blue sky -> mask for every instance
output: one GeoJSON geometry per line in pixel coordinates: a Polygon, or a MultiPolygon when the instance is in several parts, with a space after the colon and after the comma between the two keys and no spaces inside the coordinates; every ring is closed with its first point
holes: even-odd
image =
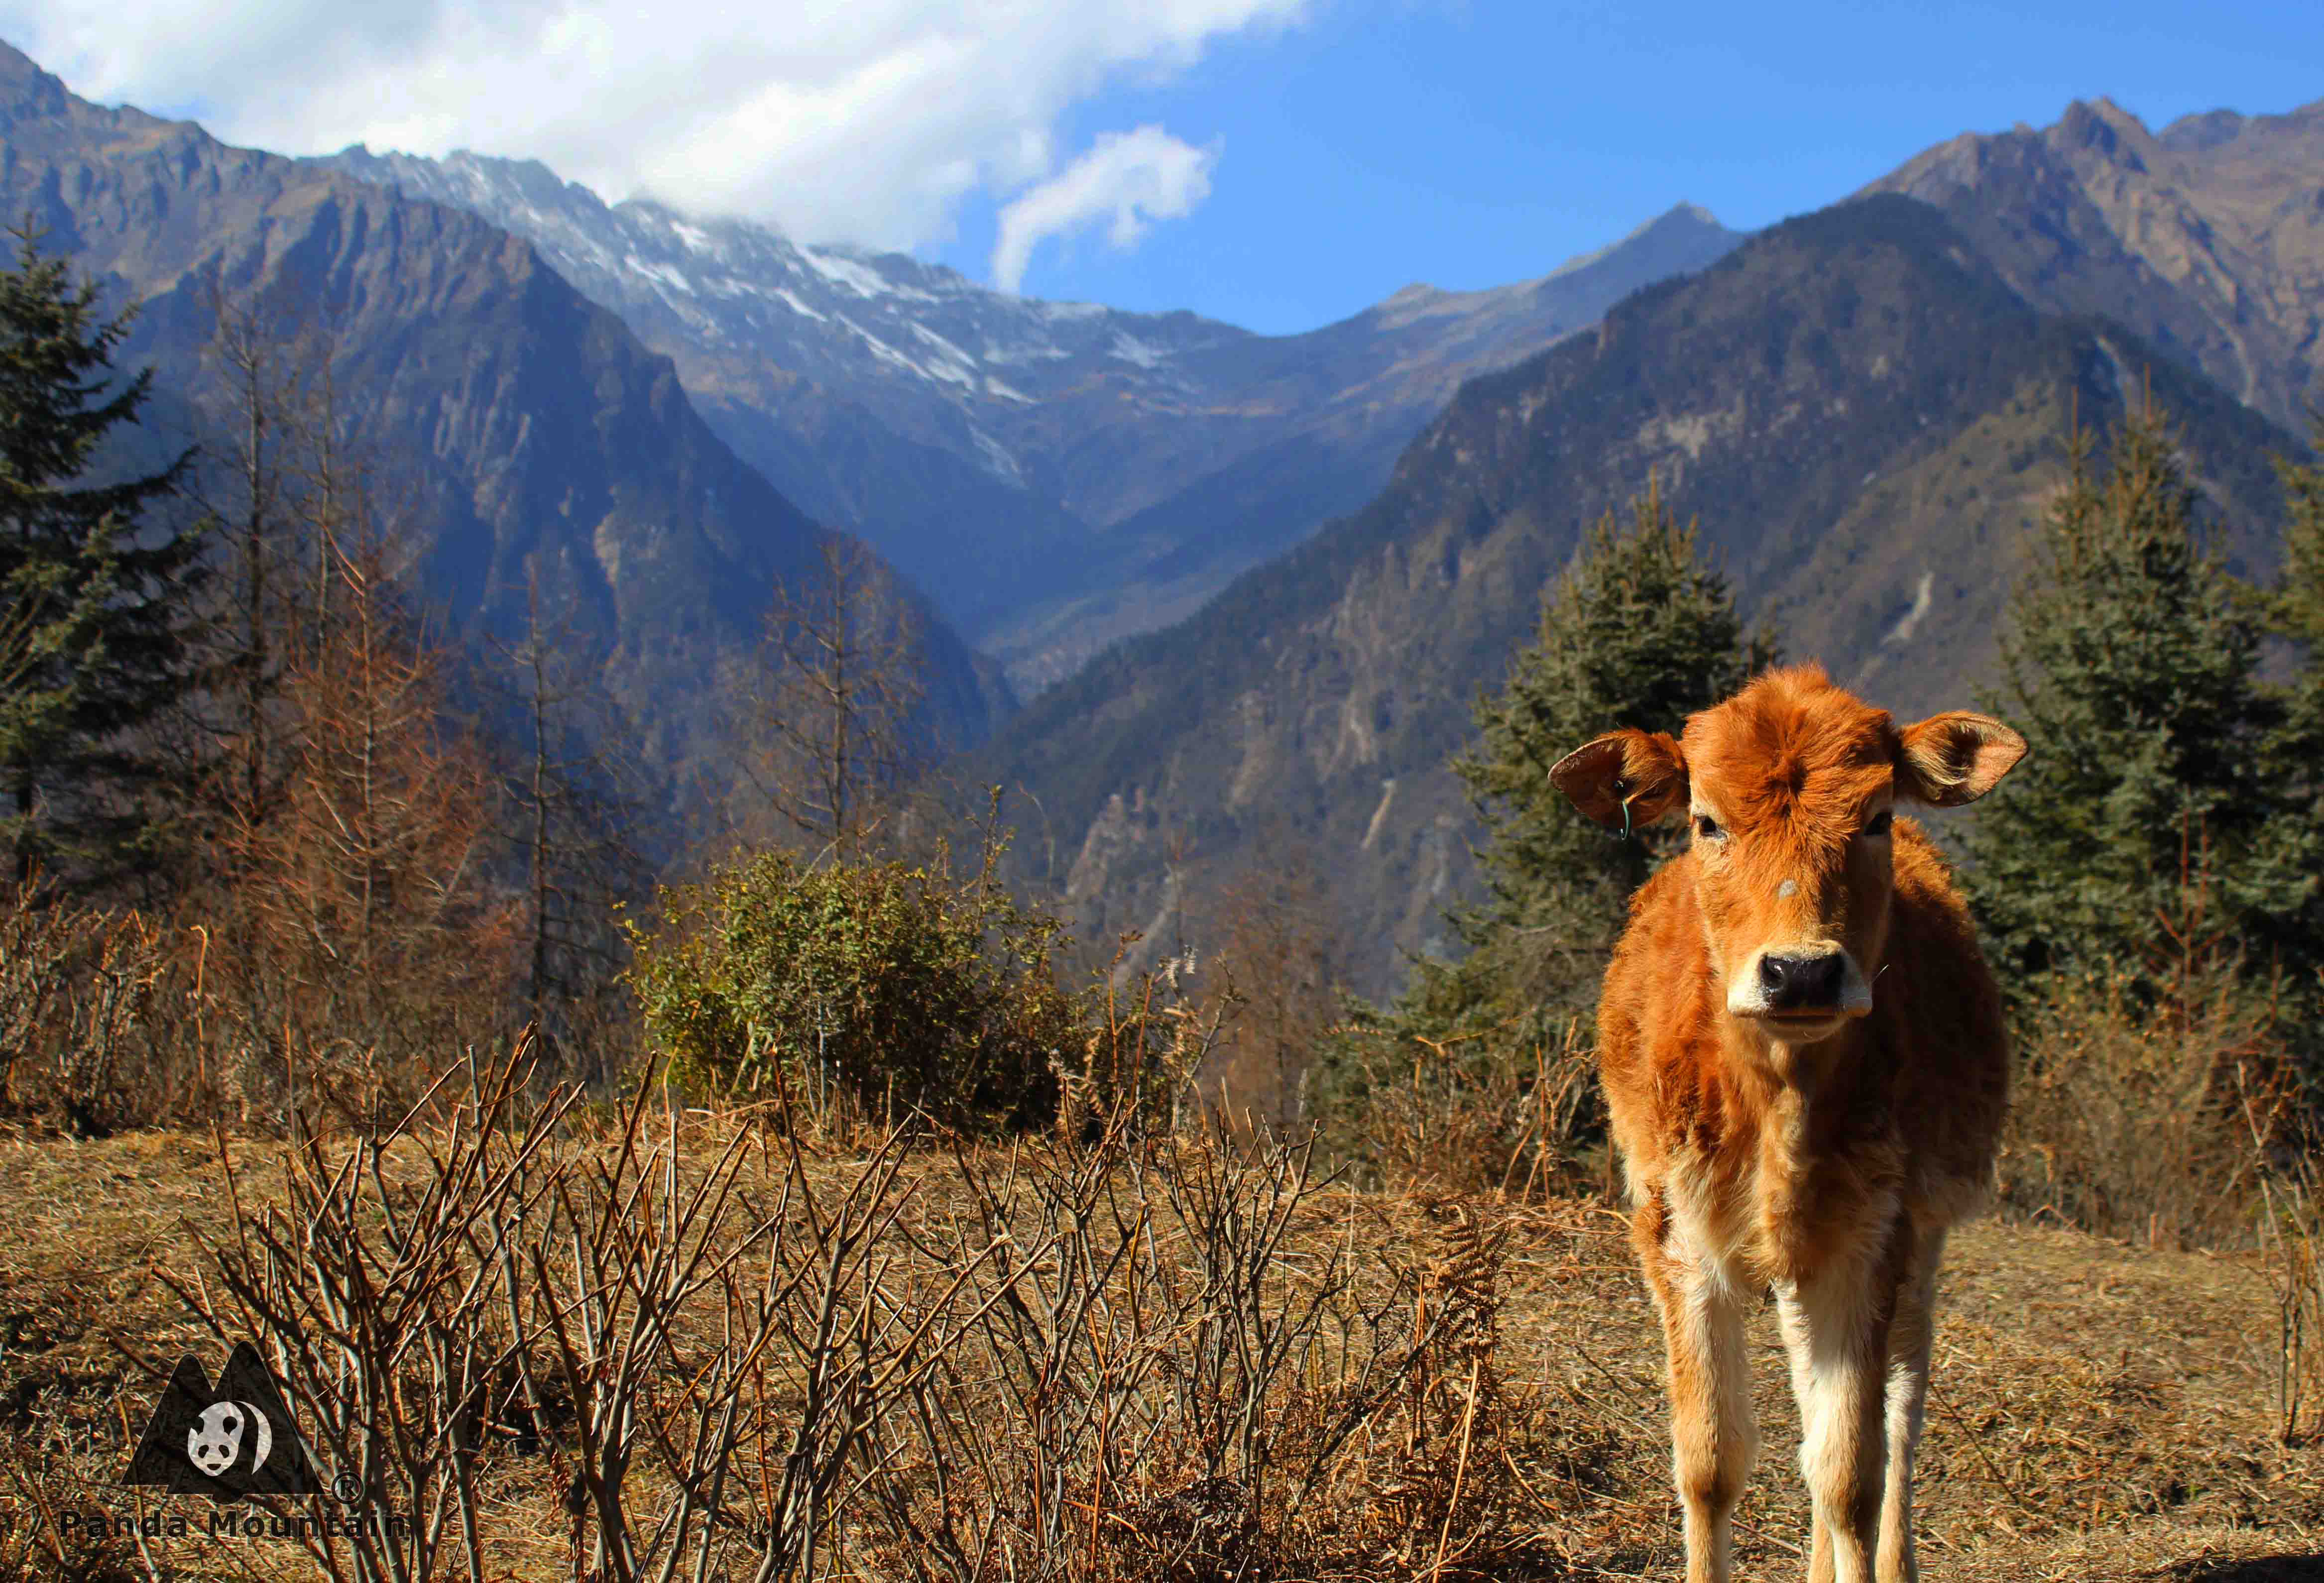
{"type": "MultiPolygon", "coordinates": [[[[1224,41],[1185,74],[1158,84],[1116,86],[1074,111],[1084,129],[1157,121],[1189,142],[1219,143],[1208,198],[1187,219],[1157,224],[1133,251],[1115,251],[1097,234],[1049,242],[1033,256],[1023,290],[1147,309],[1184,307],[1266,331],[1304,329],[1351,313],[1416,279],[1447,288],[1478,287],[1536,275],[1687,199],[1746,229],[1823,206],[1954,133],[2052,123],[2073,98],[2108,96],[2156,127],[2190,110],[2282,111],[2324,97],[2324,11],[2313,5],[2123,5],[2103,17],[2089,5],[1945,8],[1787,6],[1777,22],[1758,7],[1689,4],[1609,12],[1478,0],[1461,7],[1338,5],[1302,29],[1224,41]]],[[[958,243],[923,251],[978,274],[991,248],[992,204],[964,210],[958,243]]]]}
{"type": "Polygon", "coordinates": [[[0,32],[90,98],[197,117],[227,141],[300,154],[346,146],[539,158],[612,199],[646,192],[696,212],[749,214],[803,238],[904,249],[1030,293],[1152,309],[1185,308],[1270,332],[1302,330],[1346,316],[1416,280],[1456,289],[1525,279],[1608,242],[1684,199],[1748,229],[1831,202],[1954,133],[2052,123],[2073,98],[2108,96],[2156,127],[2190,110],[2282,111],[2324,97],[2324,23],[2315,0],[2283,3],[1744,7],[1691,0],[1628,9],[1478,0],[792,0],[766,8],[686,0],[0,0],[0,32]]]}

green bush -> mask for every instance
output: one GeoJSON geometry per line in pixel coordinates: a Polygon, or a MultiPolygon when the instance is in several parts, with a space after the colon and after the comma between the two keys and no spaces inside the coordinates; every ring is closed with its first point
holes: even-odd
{"type": "Polygon", "coordinates": [[[726,865],[702,885],[664,889],[659,926],[629,926],[637,954],[631,974],[651,1040],[669,1054],[679,1080],[731,1097],[770,1092],[779,1074],[791,1102],[830,1119],[838,1108],[886,1122],[918,1110],[941,1126],[965,1130],[1026,1127],[1055,1115],[1058,1065],[1083,1043],[1076,1001],[1056,986],[1050,955],[1063,927],[1056,918],[1019,907],[991,879],[990,862],[975,879],[962,883],[940,866],[801,861],[770,851],[726,865]]]}

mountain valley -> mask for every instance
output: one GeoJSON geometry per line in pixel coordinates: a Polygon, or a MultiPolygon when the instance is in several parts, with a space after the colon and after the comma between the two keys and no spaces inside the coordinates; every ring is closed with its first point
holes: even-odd
{"type": "Polygon", "coordinates": [[[1019,883],[1066,907],[1085,941],[1200,942],[1204,896],[1252,869],[1295,864],[1314,875],[1350,946],[1345,982],[1370,996],[1393,991],[1413,955],[1446,949],[1443,911],[1473,893],[1475,821],[1447,767],[1587,525],[1655,480],[1731,577],[1743,613],[1900,713],[1967,704],[1990,676],[2010,584],[2079,426],[2101,432],[2149,395],[2179,424],[2219,551],[2249,574],[2272,566],[2279,498],[2268,457],[2298,450],[2302,414],[2324,387],[2324,103],[2277,116],[2192,115],[2154,133],[2107,101],[2073,105],[2054,126],[1953,138],[1833,207],[1745,236],[1687,205],[1540,279],[1467,293],[1416,285],[1337,325],[1272,337],[1201,318],[1019,298],[903,255],[798,244],[758,223],[689,216],[642,198],[611,205],[531,161],[347,152],[300,161],[226,147],[193,125],[86,104],[14,51],[0,51],[0,199],[35,215],[84,266],[145,302],[135,358],[190,367],[210,330],[212,288],[303,304],[333,336],[336,369],[371,441],[423,465],[422,583],[467,637],[511,627],[530,581],[585,619],[611,687],[648,725],[647,756],[680,776],[720,761],[715,686],[750,648],[770,586],[807,574],[829,526],[862,536],[927,596],[929,741],[968,750],[945,773],[959,787],[1009,788],[1019,883]]]}
{"type": "Polygon", "coordinates": [[[353,148],[321,165],[474,213],[532,242],[560,273],[670,358],[707,421],[750,463],[812,515],[861,534],[927,590],[973,641],[1001,659],[1021,692],[1055,684],[1111,641],[1187,615],[1238,573],[1290,548],[1323,521],[1361,505],[1386,480],[1397,453],[1471,375],[1515,362],[1592,323],[1630,290],[1709,264],[1738,239],[1704,211],[1685,205],[1539,280],[1466,293],[1413,285],[1356,317],[1301,336],[1263,336],[1183,312],[1158,316],[1014,297],[902,255],[798,244],[753,222],[692,219],[646,199],[611,205],[538,164],[456,153],[441,161],[353,148]]]}

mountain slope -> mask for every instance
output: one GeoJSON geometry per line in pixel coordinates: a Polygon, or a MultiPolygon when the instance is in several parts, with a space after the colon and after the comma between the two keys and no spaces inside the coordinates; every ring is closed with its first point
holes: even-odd
{"type": "Polygon", "coordinates": [[[1611,245],[1536,281],[1462,294],[1414,285],[1351,319],[1304,335],[1225,345],[1185,358],[1195,377],[1214,381],[1243,411],[1276,416],[1250,422],[1232,459],[1111,528],[1088,573],[1093,594],[1043,604],[991,633],[992,649],[1015,659],[1011,673],[1038,686],[1064,677],[1115,639],[1154,629],[1198,608],[1236,575],[1297,545],[1320,523],[1357,508],[1386,484],[1400,450],[1472,374],[1506,365],[1592,325],[1616,302],[1640,286],[1696,271],[1720,259],[1741,239],[1701,208],[1683,204],[1611,245]]]}
{"type": "Polygon", "coordinates": [[[1025,787],[1038,800],[1046,839],[1025,843],[1028,879],[1064,893],[1089,938],[1138,927],[1160,939],[1185,925],[1194,894],[1240,866],[1303,846],[1360,951],[1350,966],[1357,989],[1379,994],[1400,980],[1405,953],[1441,946],[1441,912],[1471,884],[1473,824],[1444,760],[1469,738],[1469,705],[1532,632],[1541,591],[1569,558],[1582,526],[1658,474],[1681,517],[1700,514],[1704,540],[1730,573],[1745,612],[1776,616],[1792,655],[1819,658],[1902,713],[1963,703],[1986,662],[2026,530],[2059,475],[2069,415],[2103,424],[2151,372],[2156,397],[2183,420],[2195,465],[2226,511],[2227,549],[2247,566],[2266,560],[2274,496],[2265,454],[2289,437],[2113,325],[2038,314],[1929,206],[1886,196],[1829,209],[1760,235],[1700,275],[1646,289],[1609,313],[1598,331],[1470,384],[1409,448],[1380,496],[1279,561],[1247,575],[1183,626],[1126,644],[1031,706],[975,765],[975,777],[1025,787]]]}
{"type": "Polygon", "coordinates": [[[1377,490],[1399,448],[1470,374],[1515,361],[1588,324],[1637,285],[1711,262],[1736,240],[1706,213],[1683,206],[1612,247],[1538,281],[1465,294],[1414,287],[1355,318],[1307,335],[1268,338],[1186,313],[1154,315],[1011,297],[900,255],[802,245],[748,221],[692,219],[642,199],[611,206],[539,165],[457,153],[441,161],[352,148],[323,164],[472,212],[533,241],[560,272],[670,357],[713,428],[788,494],[864,535],[942,599],[947,611],[1030,686],[1056,680],[1114,636],[1155,626],[1377,490]]]}
{"type": "Polygon", "coordinates": [[[2054,312],[2106,314],[2203,372],[2225,390],[2280,422],[2304,428],[2304,408],[2324,403],[2324,100],[2281,115],[2247,117],[2225,110],[2185,117],[2157,133],[2104,98],[2072,105],[2054,126],[1960,137],[1922,154],[1867,190],[1897,192],[1937,205],[2031,304],[2054,312]]]}
{"type": "MultiPolygon", "coordinates": [[[[190,389],[212,325],[212,284],[329,330],[334,379],[357,441],[383,458],[428,594],[466,636],[519,627],[533,575],[549,611],[573,610],[585,640],[604,651],[607,680],[650,727],[653,759],[674,772],[717,759],[713,677],[752,644],[773,581],[811,575],[825,533],[721,444],[693,411],[671,366],[548,268],[532,246],[462,211],[403,197],[309,164],[221,144],[195,125],[84,103],[17,52],[0,45],[0,205],[49,226],[47,244],[145,304],[127,355],[190,389]]],[[[931,621],[931,725],[959,743],[979,740],[1008,705],[1004,693],[950,630],[931,621]]]]}

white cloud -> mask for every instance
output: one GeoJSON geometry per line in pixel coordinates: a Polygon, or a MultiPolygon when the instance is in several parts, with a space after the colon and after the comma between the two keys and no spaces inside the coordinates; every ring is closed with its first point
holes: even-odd
{"type": "Polygon", "coordinates": [[[1108,240],[1119,249],[1131,246],[1152,221],[1185,217],[1208,195],[1216,147],[1196,148],[1149,124],[1125,133],[1102,133],[1090,150],[1061,172],[1022,193],[1002,209],[991,269],[995,283],[1010,292],[1018,290],[1034,249],[1042,241],[1108,219],[1108,240]]]}
{"type": "MultiPolygon", "coordinates": [[[[1052,175],[1058,119],[1122,76],[1180,70],[1225,36],[1297,24],[1320,0],[823,0],[748,8],[699,0],[650,6],[604,0],[410,0],[396,5],[300,0],[0,0],[0,33],[91,99],[190,111],[227,141],[295,152],[329,152],[351,143],[439,155],[456,148],[539,159],[613,198],[648,191],[684,207],[769,218],[802,238],[904,247],[948,237],[962,202],[980,190],[1003,198],[1052,175]]],[[[1174,213],[1168,180],[1198,198],[1202,172],[1181,157],[1152,165],[1158,185],[1117,216],[1117,227],[1174,213]]],[[[1073,166],[1074,172],[1118,145],[1110,140],[1073,166]]]]}

